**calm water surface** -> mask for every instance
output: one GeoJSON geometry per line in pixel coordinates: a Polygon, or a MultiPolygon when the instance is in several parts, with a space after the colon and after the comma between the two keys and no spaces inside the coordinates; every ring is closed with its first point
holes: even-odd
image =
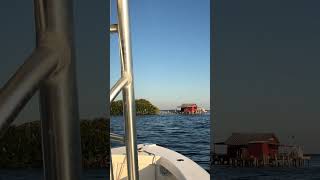
{"type": "Polygon", "coordinates": [[[212,179],[219,180],[225,180],[223,179],[232,180],[269,180],[320,180],[320,155],[313,155],[310,160],[309,167],[291,168],[242,168],[220,167],[214,167],[213,175],[211,175],[212,179]]]}
{"type": "MultiPolygon", "coordinates": [[[[150,143],[157,144],[175,151],[180,153],[188,157],[200,165],[205,169],[209,170],[209,165],[210,157],[209,159],[210,145],[210,122],[209,124],[210,114],[200,115],[177,115],[166,115],[144,116],[137,116],[137,139],[138,143],[150,143]]],[[[111,132],[122,134],[124,133],[123,129],[124,129],[123,117],[118,116],[114,117],[111,117],[111,132]]],[[[116,146],[119,144],[113,144],[116,146]]]]}
{"type": "MultiPolygon", "coordinates": [[[[206,169],[209,169],[209,147],[210,149],[209,140],[210,127],[209,120],[209,115],[158,115],[156,116],[137,116],[137,139],[138,143],[154,143],[178,152],[190,158],[206,169]]],[[[44,179],[42,173],[42,169],[0,169],[0,180],[25,180],[44,179]]],[[[88,180],[106,180],[108,175],[106,169],[83,169],[83,179],[88,180]]],[[[113,133],[123,134],[124,122],[122,117],[117,116],[115,117],[111,117],[111,129],[113,133]]],[[[113,144],[113,146],[119,146],[119,144],[113,144]]]]}

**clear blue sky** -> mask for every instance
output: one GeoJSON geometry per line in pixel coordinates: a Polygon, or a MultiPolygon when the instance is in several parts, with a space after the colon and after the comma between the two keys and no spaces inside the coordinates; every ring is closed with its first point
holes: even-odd
{"type": "MultiPolygon", "coordinates": [[[[132,16],[133,58],[134,62],[136,93],[136,98],[147,98],[162,108],[173,108],[182,102],[195,102],[206,107],[209,107],[209,31],[209,0],[166,0],[129,0],[132,16]]],[[[109,73],[107,69],[108,54],[106,49],[108,46],[106,30],[109,26],[108,22],[109,14],[107,8],[109,1],[99,1],[76,0],[74,4],[75,46],[76,55],[77,77],[80,117],[87,118],[104,116],[107,110],[107,94],[109,73]]],[[[0,69],[0,87],[2,87],[5,83],[31,53],[35,46],[35,37],[33,7],[33,1],[7,0],[0,7],[0,20],[1,24],[0,47],[1,64],[0,69]]],[[[18,117],[18,121],[35,120],[39,119],[38,95],[35,95],[18,117]]],[[[112,40],[111,72],[110,76],[113,83],[119,75],[115,70],[119,70],[118,49],[114,47],[117,38],[113,35],[112,40]]]]}
{"type": "MultiPolygon", "coordinates": [[[[140,0],[130,2],[132,48],[136,98],[144,98],[149,100],[161,109],[173,109],[182,103],[188,103],[193,102],[205,108],[209,108],[210,88],[210,0],[140,0]]],[[[111,72],[110,77],[112,86],[120,76],[120,65],[117,35],[111,35],[111,59],[110,66],[111,72]]],[[[111,22],[116,23],[116,11],[115,1],[112,0],[111,11],[112,11],[111,22]]]]}

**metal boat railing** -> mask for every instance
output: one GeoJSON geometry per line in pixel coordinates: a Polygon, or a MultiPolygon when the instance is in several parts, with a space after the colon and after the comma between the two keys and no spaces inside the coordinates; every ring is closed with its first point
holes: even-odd
{"type": "MultiPolygon", "coordinates": [[[[0,90],[0,135],[3,134],[19,113],[35,93],[39,90],[40,94],[41,126],[44,178],[47,180],[76,180],[81,179],[81,160],[80,127],[78,108],[78,101],[76,84],[75,63],[73,23],[73,0],[34,0],[34,9],[36,36],[36,48],[27,60],[19,68],[0,90]]],[[[130,32],[128,0],[117,0],[118,24],[114,24],[110,26],[110,33],[118,33],[119,39],[121,66],[121,77],[117,83],[112,87],[110,94],[110,102],[112,102],[122,89],[125,124],[125,138],[115,134],[110,134],[111,139],[124,142],[126,146],[128,170],[128,180],[138,180],[138,165],[135,122],[135,102],[133,84],[130,32]]]]}
{"type": "MultiPolygon", "coordinates": [[[[132,60],[131,49],[130,26],[129,7],[128,0],[117,0],[117,12],[118,24],[114,24],[110,25],[110,33],[118,33],[119,44],[121,65],[121,77],[115,84],[111,89],[110,94],[110,104],[122,90],[123,104],[123,112],[125,123],[125,137],[118,135],[114,134],[110,134],[111,140],[116,141],[125,142],[126,150],[128,177],[129,180],[139,180],[138,168],[138,164],[137,145],[136,141],[135,108],[135,102],[133,82],[133,75],[132,60]]],[[[112,159],[111,155],[110,172],[111,179],[114,179],[113,174],[112,159]]]]}
{"type": "MultiPolygon", "coordinates": [[[[73,0],[34,0],[34,8],[36,39],[36,47],[33,52],[24,63],[0,90],[0,132],[2,135],[19,113],[35,93],[39,90],[40,94],[41,127],[44,179],[49,180],[77,180],[81,179],[81,157],[80,134],[80,125],[78,111],[78,104],[76,83],[73,23],[73,0]]],[[[20,41],[14,40],[18,43],[20,41]]]]}

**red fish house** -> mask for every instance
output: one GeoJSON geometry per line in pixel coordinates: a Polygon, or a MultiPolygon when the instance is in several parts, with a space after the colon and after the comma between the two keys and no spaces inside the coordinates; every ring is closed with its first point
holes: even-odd
{"type": "Polygon", "coordinates": [[[233,133],[226,141],[222,142],[215,143],[215,146],[213,156],[213,164],[220,165],[245,166],[267,166],[280,167],[289,167],[291,166],[300,167],[304,166],[306,160],[309,164],[310,157],[304,156],[302,150],[296,146],[281,145],[277,136],[273,133],[233,133]],[[218,145],[222,145],[226,149],[226,153],[218,153],[215,151],[218,145]],[[285,148],[289,148],[287,152],[283,152],[283,148],[280,152],[279,147],[285,148]]]}
{"type": "Polygon", "coordinates": [[[197,105],[195,104],[182,104],[181,107],[181,113],[192,114],[196,113],[197,111],[197,105]]]}
{"type": "Polygon", "coordinates": [[[280,143],[277,137],[272,133],[234,133],[224,142],[227,146],[227,155],[232,158],[235,158],[240,156],[244,156],[253,157],[257,159],[272,158],[276,157],[280,143]]]}

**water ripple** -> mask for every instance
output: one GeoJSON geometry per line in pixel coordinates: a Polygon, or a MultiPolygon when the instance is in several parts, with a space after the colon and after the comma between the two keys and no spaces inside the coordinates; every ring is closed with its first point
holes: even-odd
{"type": "MultiPolygon", "coordinates": [[[[138,143],[154,143],[173,150],[178,152],[188,157],[196,162],[204,168],[209,170],[209,166],[210,138],[209,140],[210,128],[209,115],[159,115],[155,116],[138,116],[136,121],[137,131],[137,139],[138,143]]],[[[111,118],[111,129],[113,133],[123,134],[124,124],[123,117],[117,116],[111,118]]],[[[119,144],[113,144],[113,146],[119,146],[119,144]]]]}

